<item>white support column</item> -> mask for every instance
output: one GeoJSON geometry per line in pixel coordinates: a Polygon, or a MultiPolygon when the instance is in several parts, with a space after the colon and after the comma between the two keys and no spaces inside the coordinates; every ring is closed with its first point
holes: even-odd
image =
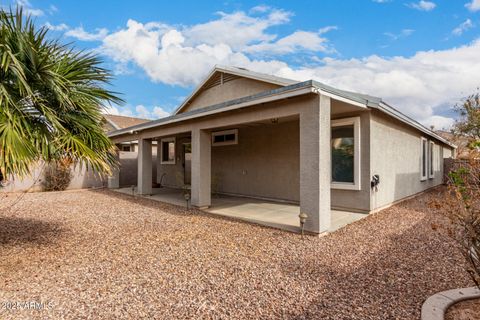
{"type": "Polygon", "coordinates": [[[321,233],[329,230],[331,223],[331,197],[330,193],[331,175],[331,111],[330,98],[322,95],[317,97],[314,103],[302,110],[300,114],[300,211],[305,212],[308,216],[305,226],[305,230],[314,233],[321,233]]]}
{"type": "Polygon", "coordinates": [[[138,139],[138,172],[137,193],[141,195],[152,195],[152,141],[149,139],[138,139]]]}
{"type": "Polygon", "coordinates": [[[192,130],[192,139],[191,137],[192,149],[191,176],[191,197],[192,205],[200,208],[204,208],[211,205],[211,133],[196,128],[192,130]]]}
{"type": "MultiPolygon", "coordinates": [[[[120,167],[116,167],[118,168],[112,168],[112,175],[107,178],[107,185],[109,189],[116,189],[120,188],[120,167]]],[[[117,150],[116,157],[117,162],[118,160],[118,165],[120,165],[119,160],[120,162],[119,153],[117,150]]]]}

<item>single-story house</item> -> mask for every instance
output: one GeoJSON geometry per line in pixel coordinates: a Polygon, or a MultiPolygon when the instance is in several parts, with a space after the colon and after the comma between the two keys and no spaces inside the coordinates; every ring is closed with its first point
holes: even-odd
{"type": "MultiPolygon", "coordinates": [[[[164,186],[180,188],[191,184],[191,204],[200,208],[211,207],[211,193],[215,193],[298,203],[301,211],[308,215],[304,230],[316,233],[328,231],[331,223],[331,209],[368,213],[385,207],[400,200],[442,184],[444,158],[454,157],[455,145],[392,107],[381,98],[337,89],[313,80],[301,82],[250,71],[243,68],[216,66],[206,78],[175,111],[172,116],[110,132],[109,136],[117,144],[138,140],[138,194],[152,194],[152,181],[164,186]],[[152,141],[158,141],[157,174],[153,177],[152,162],[152,141]]],[[[111,188],[119,188],[119,171],[108,180],[111,188]]]]}

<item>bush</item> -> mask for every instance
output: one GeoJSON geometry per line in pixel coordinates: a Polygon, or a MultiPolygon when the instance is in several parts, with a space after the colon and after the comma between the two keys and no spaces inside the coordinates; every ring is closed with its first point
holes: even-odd
{"type": "Polygon", "coordinates": [[[62,191],[66,189],[70,184],[72,178],[71,169],[71,161],[65,160],[59,160],[48,164],[45,169],[43,184],[43,189],[46,191],[62,191]]]}
{"type": "Polygon", "coordinates": [[[469,266],[467,270],[475,284],[480,288],[480,160],[473,158],[469,160],[456,161],[453,169],[448,174],[448,190],[446,198],[436,201],[435,206],[444,210],[451,222],[449,233],[460,245],[463,254],[466,259],[469,266]]]}

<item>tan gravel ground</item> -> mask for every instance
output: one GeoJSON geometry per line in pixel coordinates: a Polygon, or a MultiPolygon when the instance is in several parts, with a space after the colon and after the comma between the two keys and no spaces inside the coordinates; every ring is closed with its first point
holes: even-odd
{"type": "Polygon", "coordinates": [[[473,300],[468,300],[460,302],[455,304],[447,310],[447,313],[444,320],[480,320],[480,299],[471,299],[473,300]]]}
{"type": "MultiPolygon", "coordinates": [[[[375,319],[419,319],[422,302],[431,294],[453,288],[472,286],[452,241],[441,232],[432,230],[432,224],[440,224],[443,220],[440,215],[431,212],[426,205],[430,197],[439,196],[436,191],[375,214],[324,237],[306,237],[303,241],[299,235],[249,224],[143,199],[138,199],[104,190],[27,194],[15,207],[13,212],[0,212],[0,319],[48,318],[55,319],[137,319],[144,318],[173,319],[196,318],[375,319]],[[23,305],[24,301],[44,303],[42,310],[35,310],[35,304],[23,305]]],[[[14,195],[0,201],[0,208],[4,208],[19,195],[14,195]]]]}

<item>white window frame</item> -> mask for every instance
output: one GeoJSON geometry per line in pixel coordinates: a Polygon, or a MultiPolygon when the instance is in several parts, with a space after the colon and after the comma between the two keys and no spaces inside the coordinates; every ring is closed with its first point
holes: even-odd
{"type": "Polygon", "coordinates": [[[432,141],[430,141],[429,144],[429,152],[428,156],[429,164],[429,170],[428,175],[429,179],[433,179],[435,176],[435,166],[434,168],[435,160],[435,143],[432,141]]]}
{"type": "Polygon", "coordinates": [[[160,156],[161,164],[175,164],[176,162],[176,138],[174,137],[169,137],[167,138],[162,138],[160,141],[160,156]],[[163,152],[163,145],[165,141],[165,143],[169,143],[173,142],[174,144],[174,153],[173,160],[169,161],[164,161],[163,152]]]}
{"type": "MultiPolygon", "coordinates": [[[[354,133],[354,183],[343,182],[339,182],[331,181],[331,189],[352,190],[361,190],[361,139],[361,126],[360,117],[351,117],[349,118],[337,119],[331,121],[331,128],[340,126],[344,126],[353,125],[354,133]]],[[[329,147],[331,153],[331,140],[329,147]]]]}
{"type": "Polygon", "coordinates": [[[211,135],[212,143],[211,141],[212,146],[217,146],[234,145],[238,144],[238,129],[231,129],[227,130],[220,131],[214,132],[213,131],[211,135]],[[233,141],[218,142],[214,142],[214,140],[216,136],[226,135],[228,134],[234,134],[235,136],[235,140],[233,141]]]}
{"type": "Polygon", "coordinates": [[[429,169],[428,164],[429,150],[428,152],[429,147],[427,138],[421,137],[420,144],[420,181],[426,181],[428,176],[429,169]],[[423,169],[425,166],[425,175],[423,175],[423,169]],[[425,155],[424,152],[424,147],[423,149],[425,143],[425,155]]]}

